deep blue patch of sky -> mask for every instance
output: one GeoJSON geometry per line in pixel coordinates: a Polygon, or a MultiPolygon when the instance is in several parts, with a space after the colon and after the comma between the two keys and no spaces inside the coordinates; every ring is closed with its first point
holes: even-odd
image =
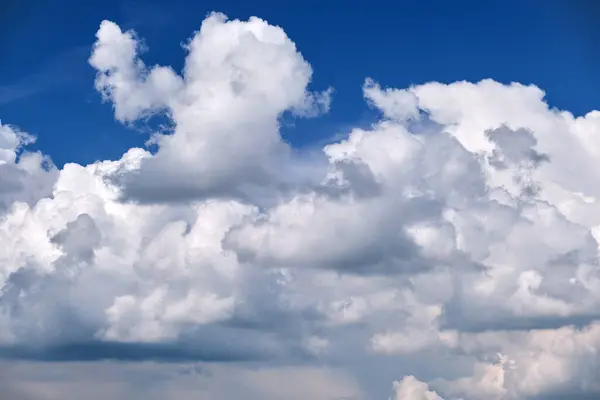
{"type": "Polygon", "coordinates": [[[262,0],[253,1],[115,0],[93,1],[67,0],[1,0],[0,8],[0,119],[38,136],[36,147],[50,155],[59,166],[67,162],[89,163],[99,159],[116,159],[131,146],[142,146],[149,133],[161,120],[126,128],[114,121],[110,104],[103,104],[99,94],[93,89],[94,70],[86,63],[100,20],[111,19],[125,29],[135,29],[150,50],[142,55],[145,63],[171,65],[178,71],[183,65],[185,53],[180,44],[190,37],[210,11],[220,11],[232,18],[245,19],[254,14],[274,24],[282,26],[314,69],[313,89],[321,90],[331,86],[336,90],[331,112],[325,116],[309,120],[285,118],[283,130],[286,139],[298,147],[320,143],[353,127],[368,124],[375,116],[362,99],[361,84],[369,75],[384,86],[401,88],[430,81],[451,82],[459,80],[477,81],[488,77],[503,82],[533,83],[545,90],[550,104],[578,115],[600,108],[600,85],[597,18],[600,14],[600,3],[590,0],[426,1],[304,1],[299,3],[262,0]]]}

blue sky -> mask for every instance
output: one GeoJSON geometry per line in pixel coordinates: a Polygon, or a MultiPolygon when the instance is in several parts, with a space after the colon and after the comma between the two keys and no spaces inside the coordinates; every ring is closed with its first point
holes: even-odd
{"type": "Polygon", "coordinates": [[[595,1],[395,1],[370,3],[345,1],[262,2],[13,0],[0,2],[0,308],[0,397],[4,400],[95,399],[196,400],[372,400],[475,400],[600,398],[600,126],[598,64],[596,17],[600,8],[595,1]],[[140,149],[151,136],[152,151],[140,149]],[[156,134],[163,122],[172,126],[156,134]]]}
{"type": "Polygon", "coordinates": [[[361,85],[367,74],[385,86],[402,87],[434,80],[448,83],[459,80],[477,81],[486,77],[503,82],[533,83],[544,89],[551,105],[579,115],[598,108],[600,84],[598,69],[597,31],[594,25],[595,5],[584,1],[426,1],[364,2],[352,1],[340,8],[337,2],[303,2],[299,5],[270,1],[163,1],[153,0],[97,1],[59,0],[48,2],[27,0],[4,2],[0,14],[0,53],[5,56],[0,66],[0,114],[5,122],[17,125],[38,136],[37,148],[50,155],[58,166],[70,161],[88,163],[100,159],[114,159],[134,145],[141,145],[147,137],[148,127],[138,124],[137,129],[126,128],[115,122],[110,104],[103,104],[93,86],[94,72],[87,62],[99,23],[103,19],[113,20],[125,29],[134,28],[150,49],[142,56],[147,64],[158,63],[180,69],[185,51],[178,45],[191,36],[207,13],[214,10],[242,20],[254,14],[284,28],[314,69],[313,88],[322,89],[332,85],[336,92],[330,114],[311,120],[286,121],[284,134],[296,147],[324,140],[333,133],[345,131],[348,126],[369,122],[372,117],[362,98],[361,85]]]}

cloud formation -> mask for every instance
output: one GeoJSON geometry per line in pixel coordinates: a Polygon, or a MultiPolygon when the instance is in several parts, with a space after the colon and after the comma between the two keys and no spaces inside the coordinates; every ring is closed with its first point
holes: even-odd
{"type": "Polygon", "coordinates": [[[0,242],[0,340],[0,355],[14,359],[89,360],[104,358],[216,361],[253,362],[263,368],[288,367],[287,372],[251,373],[262,385],[251,398],[280,398],[297,389],[266,386],[302,375],[306,382],[320,382],[329,372],[313,372],[316,365],[328,365],[342,375],[335,389],[293,394],[298,398],[385,398],[413,400],[466,399],[543,399],[552,396],[599,396],[600,358],[600,265],[598,260],[600,177],[594,166],[600,155],[600,111],[579,117],[549,107],[540,88],[485,80],[480,82],[429,83],[404,89],[385,88],[368,78],[363,85],[364,99],[382,115],[369,129],[353,129],[344,139],[308,156],[295,151],[279,135],[279,120],[286,113],[312,118],[328,110],[332,90],[310,91],[311,68],[282,29],[257,18],[231,21],[221,14],[211,14],[186,45],[187,54],[182,74],[163,66],[147,67],[141,59],[139,38],[106,20],[100,26],[89,63],[97,70],[96,88],[114,108],[115,118],[127,124],[159,114],[169,117],[171,128],[150,138],[158,150],[131,149],[119,160],[84,165],[68,164],[58,172],[42,154],[21,151],[34,138],[6,125],[0,126],[0,242]]]}
{"type": "Polygon", "coordinates": [[[21,202],[33,205],[40,199],[51,194],[53,185],[57,177],[57,172],[50,160],[38,152],[23,151],[27,146],[35,142],[35,137],[23,132],[12,126],[4,124],[0,121],[0,212],[4,213],[14,202],[21,202]]]}
{"type": "Polygon", "coordinates": [[[149,140],[160,148],[155,155],[145,154],[138,169],[134,171],[117,171],[115,178],[123,185],[125,196],[144,201],[189,199],[201,196],[243,196],[254,186],[275,185],[297,174],[289,159],[290,148],[279,137],[279,117],[286,111],[302,116],[314,116],[328,110],[331,91],[317,93],[306,90],[312,75],[312,70],[282,29],[257,18],[246,21],[227,21],[223,14],[212,14],[204,21],[200,30],[185,46],[188,53],[181,77],[170,68],[161,66],[147,67],[139,57],[140,45],[133,32],[124,32],[114,23],[105,21],[101,24],[89,63],[98,71],[96,87],[114,106],[116,119],[123,122],[131,122],[162,111],[168,113],[174,129],[171,135],[157,133],[149,140]]]}

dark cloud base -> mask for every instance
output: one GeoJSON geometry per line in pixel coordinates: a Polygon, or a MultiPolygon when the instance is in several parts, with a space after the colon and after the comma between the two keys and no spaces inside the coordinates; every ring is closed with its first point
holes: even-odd
{"type": "Polygon", "coordinates": [[[18,359],[32,361],[57,362],[95,361],[106,360],[133,361],[182,362],[193,361],[218,362],[232,362],[259,361],[265,358],[257,354],[238,350],[227,352],[222,349],[200,348],[173,343],[149,344],[137,344],[101,341],[89,341],[83,342],[57,345],[40,348],[24,346],[0,346],[0,358],[9,359],[18,359]]]}

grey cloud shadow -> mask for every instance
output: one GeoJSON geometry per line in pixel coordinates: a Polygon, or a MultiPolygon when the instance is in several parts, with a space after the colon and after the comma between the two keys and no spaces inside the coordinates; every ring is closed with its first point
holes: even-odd
{"type": "Polygon", "coordinates": [[[499,331],[523,331],[547,329],[557,329],[563,327],[570,326],[580,329],[584,328],[592,322],[596,321],[600,318],[600,314],[594,313],[584,314],[569,316],[533,316],[521,317],[499,312],[487,312],[481,309],[476,309],[465,312],[464,308],[456,301],[451,301],[446,306],[440,320],[440,329],[457,330],[467,333],[475,333],[499,331]]]}
{"type": "Polygon", "coordinates": [[[0,358],[11,360],[19,360],[53,362],[100,361],[104,360],[135,361],[180,362],[189,361],[232,362],[259,361],[265,358],[251,352],[236,352],[206,347],[198,347],[191,344],[172,343],[156,344],[111,342],[90,340],[79,342],[59,344],[44,347],[26,346],[6,346],[0,347],[0,358]]]}

